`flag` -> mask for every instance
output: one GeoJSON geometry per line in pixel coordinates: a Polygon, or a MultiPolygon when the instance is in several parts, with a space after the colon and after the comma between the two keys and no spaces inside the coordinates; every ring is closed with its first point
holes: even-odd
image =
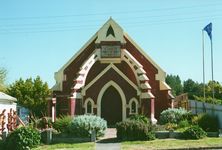
{"type": "Polygon", "coordinates": [[[210,23],[206,26],[205,26],[203,30],[206,31],[211,41],[212,39],[212,23],[210,23]]]}

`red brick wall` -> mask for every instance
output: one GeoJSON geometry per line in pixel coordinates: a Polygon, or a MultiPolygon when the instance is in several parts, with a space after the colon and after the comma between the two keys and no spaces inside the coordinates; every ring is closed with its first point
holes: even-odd
{"type": "Polygon", "coordinates": [[[85,85],[86,85],[91,82],[94,78],[106,68],[109,64],[103,64],[98,61],[91,67],[91,69],[89,71],[87,76],[86,79],[85,85]]]}
{"type": "Polygon", "coordinates": [[[124,61],[123,61],[119,64],[115,64],[119,70],[127,76],[134,84],[138,86],[136,78],[134,73],[130,66],[124,61]]]}
{"type": "Polygon", "coordinates": [[[94,41],[87,47],[86,48],[86,49],[64,70],[64,74],[66,74],[66,78],[67,80],[63,82],[63,91],[66,93],[71,93],[71,87],[72,87],[74,82],[73,81],[77,76],[77,74],[80,69],[80,68],[90,55],[95,50],[95,46],[94,42],[96,41],[94,41]]]}
{"type": "MultiPolygon", "coordinates": [[[[167,95],[167,91],[159,91],[159,81],[155,80],[155,76],[158,72],[157,68],[143,56],[135,46],[125,37],[125,40],[128,42],[124,46],[143,66],[144,69],[147,73],[149,79],[149,83],[152,88],[151,92],[155,95],[155,111],[157,116],[159,116],[160,112],[164,109],[168,107],[169,103],[168,97],[167,95]]],[[[108,81],[112,80],[118,84],[123,90],[126,97],[127,105],[129,101],[132,97],[136,97],[139,100],[137,96],[136,90],[130,85],[118,74],[111,68],[104,76],[100,78],[98,82],[97,82],[91,87],[86,91],[86,95],[83,99],[90,97],[96,102],[100,90],[108,81]]],[[[90,55],[95,49],[95,39],[76,59],[65,68],[64,73],[66,76],[66,81],[63,82],[63,91],[59,92],[53,91],[58,95],[71,95],[71,89],[74,83],[73,81],[77,76],[77,74],[80,68],[90,55]]],[[[96,77],[108,64],[101,64],[100,62],[96,62],[90,70],[86,79],[86,85],[96,77]]],[[[123,61],[119,64],[115,64],[118,68],[122,72],[137,86],[136,78],[132,70],[125,61],[123,61]]],[[[58,98],[58,106],[64,108],[69,104],[69,100],[67,99],[58,98]]],[[[79,114],[84,113],[84,109],[81,107],[83,102],[77,100],[80,107],[75,109],[79,114]]],[[[145,113],[150,114],[150,104],[149,99],[145,104],[144,108],[147,109],[145,113]]],[[[63,113],[66,111],[62,110],[59,112],[63,113]]],[[[126,112],[129,112],[128,108],[126,112]]],[[[139,110],[140,113],[143,110],[139,110]]],[[[96,113],[96,108],[94,110],[96,113]]]]}
{"type": "Polygon", "coordinates": [[[93,99],[96,105],[97,101],[95,100],[97,100],[99,93],[102,88],[107,82],[111,81],[111,80],[115,82],[120,86],[123,91],[126,98],[127,103],[128,103],[130,99],[134,97],[138,99],[136,90],[122,77],[117,73],[116,72],[115,70],[111,69],[105,73],[104,76],[103,76],[95,83],[86,91],[86,95],[85,98],[87,98],[89,97],[93,99]]]}
{"type": "MultiPolygon", "coordinates": [[[[151,91],[155,97],[155,109],[156,117],[158,118],[161,111],[169,107],[169,103],[167,91],[160,91],[159,85],[159,81],[157,80],[155,80],[155,76],[158,72],[157,68],[155,68],[155,66],[145,58],[135,46],[125,37],[126,42],[127,41],[126,45],[126,49],[143,65],[143,67],[147,74],[147,76],[149,79],[149,83],[152,89],[151,90],[151,91]]],[[[150,109],[150,101],[149,104],[148,109],[150,109]]],[[[146,113],[150,114],[150,110],[146,113]]]]}

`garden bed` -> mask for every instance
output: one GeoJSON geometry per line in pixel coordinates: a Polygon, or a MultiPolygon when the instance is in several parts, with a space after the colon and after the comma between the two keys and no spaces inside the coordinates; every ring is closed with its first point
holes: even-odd
{"type": "Polygon", "coordinates": [[[174,131],[157,131],[155,132],[156,138],[161,139],[171,138],[175,138],[178,139],[182,137],[182,132],[174,131]]]}
{"type": "Polygon", "coordinates": [[[207,137],[219,137],[219,133],[217,132],[207,132],[207,137]]]}
{"type": "MultiPolygon", "coordinates": [[[[182,138],[182,132],[176,131],[156,131],[155,134],[156,138],[160,139],[173,138],[178,139],[182,138]]],[[[219,136],[218,132],[207,132],[207,137],[218,137],[219,136]]]]}
{"type": "Polygon", "coordinates": [[[91,138],[89,137],[73,137],[69,135],[65,134],[53,134],[52,137],[52,143],[64,143],[79,142],[91,142],[91,138]]]}
{"type": "Polygon", "coordinates": [[[63,133],[53,133],[53,130],[52,129],[48,129],[41,133],[42,141],[44,143],[50,144],[51,143],[70,143],[75,142],[73,143],[78,142],[90,142],[92,141],[92,137],[77,137],[63,133]]]}

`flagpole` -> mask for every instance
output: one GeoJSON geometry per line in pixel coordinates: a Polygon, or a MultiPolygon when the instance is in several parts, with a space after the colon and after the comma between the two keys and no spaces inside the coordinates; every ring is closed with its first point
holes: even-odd
{"type": "Polygon", "coordinates": [[[204,30],[202,30],[202,45],[203,59],[203,85],[204,83],[203,91],[204,101],[205,99],[205,60],[204,47],[204,30]]]}
{"type": "Polygon", "coordinates": [[[212,90],[213,100],[213,104],[214,102],[214,77],[213,64],[213,47],[212,36],[211,38],[211,66],[212,80],[212,84],[213,82],[212,86],[212,90]]]}

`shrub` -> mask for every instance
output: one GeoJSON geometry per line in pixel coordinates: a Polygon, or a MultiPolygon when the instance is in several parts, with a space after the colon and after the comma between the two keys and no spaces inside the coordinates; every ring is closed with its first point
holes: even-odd
{"type": "Polygon", "coordinates": [[[198,125],[198,122],[201,116],[200,114],[198,115],[194,115],[191,120],[191,123],[194,125],[198,125]]]}
{"type": "Polygon", "coordinates": [[[189,127],[190,125],[189,121],[187,120],[183,120],[178,123],[178,127],[181,128],[189,127]]]}
{"type": "Polygon", "coordinates": [[[154,131],[165,131],[166,129],[165,125],[156,124],[154,125],[153,126],[154,131]]]}
{"type": "Polygon", "coordinates": [[[177,109],[175,108],[168,108],[168,109],[161,112],[160,117],[160,124],[173,123],[179,124],[178,123],[180,122],[178,121],[189,119],[190,114],[191,113],[182,108],[177,109]]]}
{"type": "Polygon", "coordinates": [[[199,125],[204,131],[209,132],[217,132],[219,128],[219,122],[217,116],[213,116],[208,114],[199,114],[198,116],[193,118],[192,122],[195,124],[199,125]]]}
{"type": "Polygon", "coordinates": [[[70,116],[61,116],[60,118],[56,119],[56,120],[53,124],[53,128],[59,132],[67,133],[69,129],[69,127],[71,124],[73,118],[70,116]]]}
{"type": "Polygon", "coordinates": [[[206,133],[203,129],[198,126],[194,125],[196,126],[192,126],[186,129],[183,133],[183,137],[187,139],[201,139],[205,137],[206,137],[207,134],[206,133]]]}
{"type": "Polygon", "coordinates": [[[107,122],[103,119],[97,116],[91,115],[80,115],[82,116],[78,116],[73,119],[69,128],[70,135],[71,134],[72,134],[78,137],[88,137],[90,136],[92,131],[95,131],[96,133],[96,137],[98,137],[104,135],[104,133],[107,127],[107,122]]]}
{"type": "Polygon", "coordinates": [[[177,129],[178,127],[178,125],[174,123],[166,123],[165,125],[165,129],[171,131],[173,131],[177,129]]]}
{"type": "Polygon", "coordinates": [[[120,140],[124,140],[122,141],[129,140],[151,140],[155,139],[155,133],[153,131],[152,126],[143,122],[139,121],[131,120],[127,119],[127,120],[120,122],[116,124],[117,132],[117,138],[120,140]]]}
{"type": "Polygon", "coordinates": [[[45,129],[49,127],[52,127],[52,121],[50,117],[43,117],[39,119],[38,119],[36,123],[38,129],[45,129]]]}
{"type": "Polygon", "coordinates": [[[44,129],[49,128],[47,127],[52,127],[52,122],[51,117],[45,117],[39,118],[35,116],[32,115],[30,118],[30,121],[29,126],[33,128],[44,129]]]}
{"type": "Polygon", "coordinates": [[[134,114],[136,115],[132,115],[128,118],[131,120],[139,121],[147,124],[150,124],[150,120],[145,116],[144,115],[134,114]]]}
{"type": "Polygon", "coordinates": [[[5,149],[23,150],[30,149],[40,144],[41,137],[40,132],[33,128],[27,127],[20,127],[22,128],[17,128],[15,131],[11,132],[7,138],[6,137],[5,145],[5,149]]]}

